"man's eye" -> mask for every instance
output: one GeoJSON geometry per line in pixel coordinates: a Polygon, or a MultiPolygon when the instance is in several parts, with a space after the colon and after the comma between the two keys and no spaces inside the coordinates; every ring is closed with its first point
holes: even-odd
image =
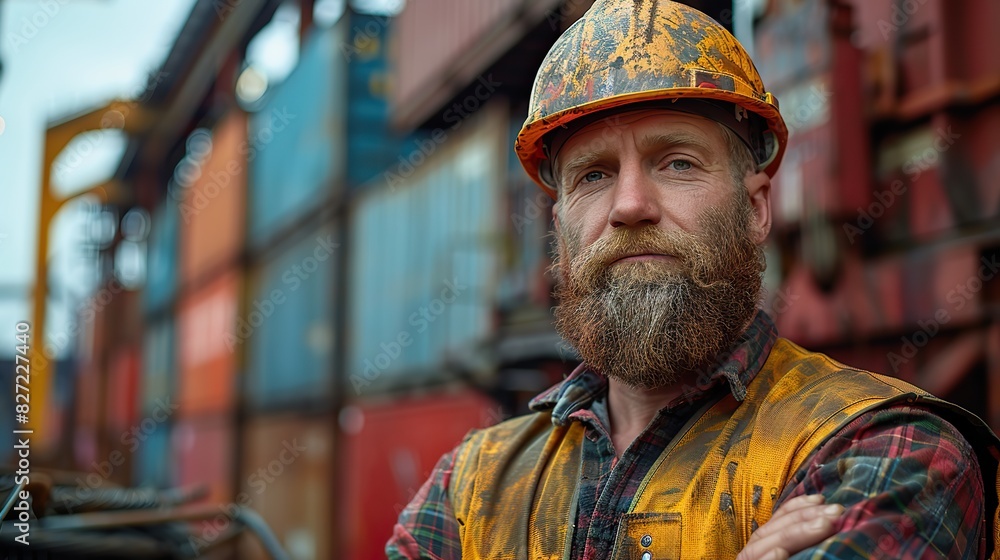
{"type": "Polygon", "coordinates": [[[677,159],[670,162],[667,166],[676,171],[685,171],[690,170],[693,166],[691,162],[686,160],[681,159],[677,159]]]}
{"type": "Polygon", "coordinates": [[[603,178],[603,173],[598,171],[591,171],[584,175],[583,179],[587,182],[595,182],[603,178]]]}

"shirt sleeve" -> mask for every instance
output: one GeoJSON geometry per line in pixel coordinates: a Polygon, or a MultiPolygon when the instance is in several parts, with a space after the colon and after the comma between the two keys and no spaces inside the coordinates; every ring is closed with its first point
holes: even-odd
{"type": "Polygon", "coordinates": [[[791,559],[913,559],[922,558],[976,559],[986,552],[978,550],[980,534],[984,529],[984,494],[982,478],[974,450],[954,426],[928,410],[909,406],[898,406],[868,412],[858,417],[826,442],[791,479],[776,507],[788,499],[805,494],[823,494],[827,503],[841,504],[847,509],[837,524],[838,533],[816,546],[793,555],[791,559]]]}
{"type": "Polygon", "coordinates": [[[401,513],[394,527],[392,536],[386,544],[385,552],[388,560],[425,560],[461,560],[461,550],[458,523],[448,496],[448,487],[454,465],[457,448],[441,457],[428,479],[401,513]]]}

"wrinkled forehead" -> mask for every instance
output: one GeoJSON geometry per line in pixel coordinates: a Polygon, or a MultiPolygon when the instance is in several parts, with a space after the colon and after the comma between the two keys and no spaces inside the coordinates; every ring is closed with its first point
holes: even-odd
{"type": "Polygon", "coordinates": [[[717,122],[699,115],[667,109],[639,109],[610,114],[572,128],[560,131],[550,141],[552,157],[557,167],[568,153],[596,151],[606,151],[611,143],[624,134],[635,135],[638,142],[661,138],[673,138],[677,140],[700,145],[707,150],[717,143],[723,141],[721,130],[717,122]]]}

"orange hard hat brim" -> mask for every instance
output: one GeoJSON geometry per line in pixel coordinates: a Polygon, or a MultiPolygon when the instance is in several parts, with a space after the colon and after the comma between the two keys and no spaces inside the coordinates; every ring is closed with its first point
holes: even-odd
{"type": "Polygon", "coordinates": [[[603,112],[619,108],[625,109],[637,103],[656,100],[667,101],[678,99],[706,99],[731,102],[759,115],[767,121],[769,130],[777,141],[768,159],[759,168],[769,176],[773,176],[781,162],[786,146],[787,130],[772,94],[765,94],[765,99],[758,99],[743,94],[715,88],[691,87],[650,90],[602,99],[560,111],[526,123],[518,135],[515,144],[515,150],[526,172],[551,198],[556,199],[555,185],[550,185],[543,180],[538,169],[547,158],[545,147],[546,136],[551,132],[567,126],[574,121],[598,112],[603,112]]]}

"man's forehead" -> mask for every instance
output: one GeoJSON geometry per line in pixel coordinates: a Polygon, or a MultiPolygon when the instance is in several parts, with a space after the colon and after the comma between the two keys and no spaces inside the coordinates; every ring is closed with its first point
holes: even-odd
{"type": "Polygon", "coordinates": [[[709,149],[714,140],[722,140],[719,125],[710,119],[694,114],[666,109],[642,109],[644,110],[625,111],[604,117],[573,132],[562,141],[559,152],[602,151],[607,149],[607,141],[623,133],[639,134],[636,138],[641,147],[646,145],[668,143],[691,143],[709,149]]]}

